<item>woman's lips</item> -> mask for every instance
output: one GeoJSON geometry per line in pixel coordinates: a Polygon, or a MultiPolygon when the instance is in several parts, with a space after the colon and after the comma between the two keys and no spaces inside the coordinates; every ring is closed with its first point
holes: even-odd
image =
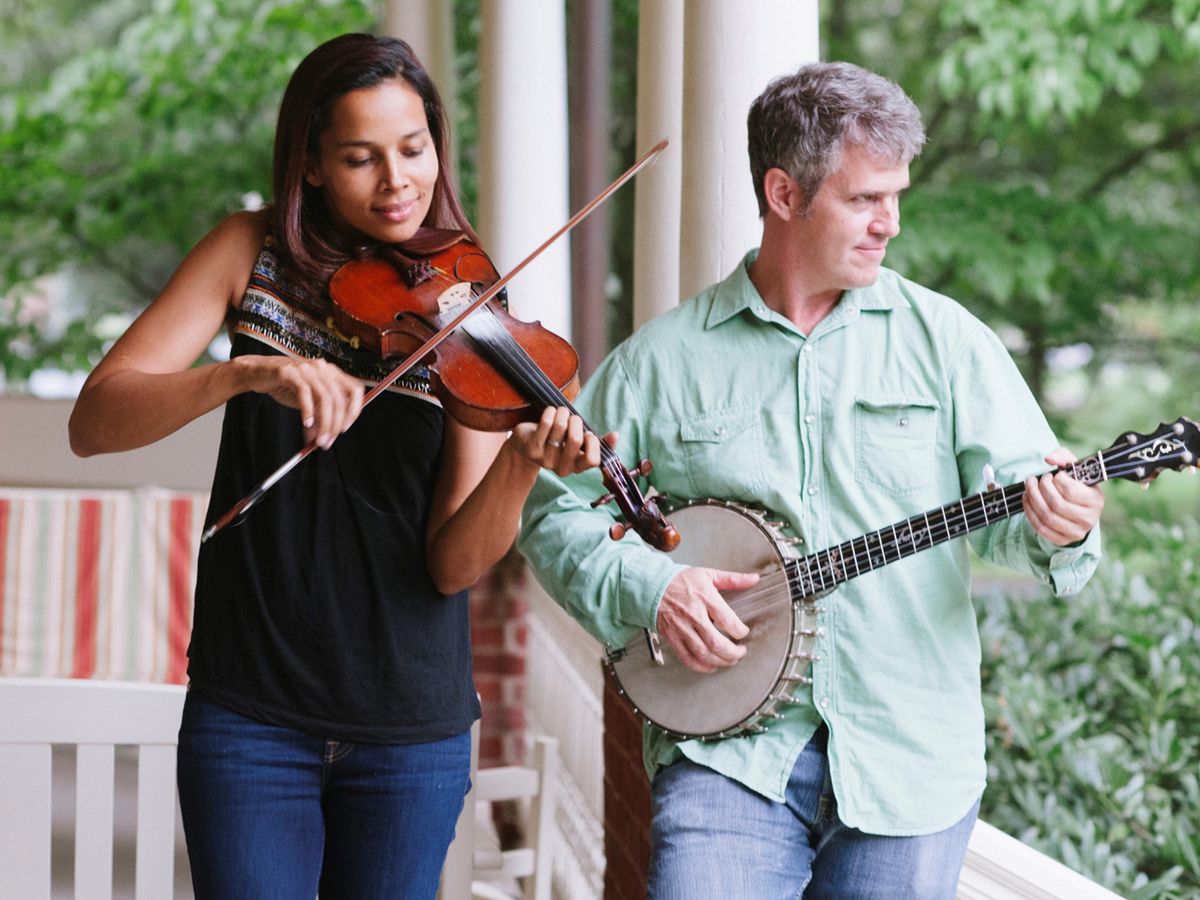
{"type": "Polygon", "coordinates": [[[395,223],[401,223],[407,220],[410,216],[416,204],[416,200],[399,203],[373,207],[373,212],[388,221],[395,223]]]}

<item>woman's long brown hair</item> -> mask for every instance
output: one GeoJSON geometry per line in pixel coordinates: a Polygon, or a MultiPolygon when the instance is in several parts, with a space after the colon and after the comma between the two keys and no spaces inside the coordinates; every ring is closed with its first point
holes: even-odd
{"type": "Polygon", "coordinates": [[[318,153],[321,134],[328,127],[332,105],[345,94],[392,80],[402,81],[421,97],[439,164],[430,208],[423,225],[461,230],[478,242],[458,199],[450,171],[448,125],[445,110],[435,85],[407,43],[395,38],[353,33],[340,36],[317,47],[302,60],[290,79],[282,99],[275,137],[273,172],[273,197],[271,231],[278,252],[292,264],[297,274],[314,293],[321,293],[333,272],[355,252],[336,231],[320,189],[307,184],[305,172],[318,153]]]}

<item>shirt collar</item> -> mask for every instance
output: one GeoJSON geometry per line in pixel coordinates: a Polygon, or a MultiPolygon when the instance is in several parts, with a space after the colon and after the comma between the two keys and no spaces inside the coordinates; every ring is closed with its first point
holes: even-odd
{"type": "MultiPolygon", "coordinates": [[[[769,319],[774,315],[760,295],[749,277],[749,268],[758,255],[758,248],[750,250],[728,277],[716,286],[711,307],[705,324],[706,330],[716,327],[745,310],[749,310],[760,319],[769,319]]],[[[862,288],[853,288],[844,293],[839,307],[852,307],[862,310],[889,310],[897,308],[906,308],[910,305],[903,293],[896,284],[898,276],[889,269],[881,269],[880,276],[873,285],[862,288]]]]}

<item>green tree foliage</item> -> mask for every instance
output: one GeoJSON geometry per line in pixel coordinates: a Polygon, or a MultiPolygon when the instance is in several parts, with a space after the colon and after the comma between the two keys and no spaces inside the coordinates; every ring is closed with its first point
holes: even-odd
{"type": "Polygon", "coordinates": [[[1,42],[11,50],[8,65],[17,87],[0,98],[0,296],[9,297],[0,324],[8,351],[3,358],[6,375],[18,380],[47,360],[87,369],[100,349],[96,323],[106,311],[139,309],[155,296],[183,254],[224,215],[243,206],[248,194],[268,198],[274,120],[284,85],[301,57],[323,40],[345,31],[371,29],[374,19],[373,3],[287,0],[158,0],[147,13],[145,4],[111,1],[101,4],[23,2],[12,33],[1,42]],[[89,274],[88,301],[64,335],[47,335],[23,302],[38,277],[64,271],[89,274]],[[63,45],[43,54],[44,35],[54,33],[55,17],[62,26],[63,45]]]}
{"type": "Polygon", "coordinates": [[[1129,319],[1158,322],[1195,297],[1200,283],[1200,221],[1197,217],[1200,111],[1194,101],[1200,86],[1200,5],[1194,0],[909,0],[881,15],[879,3],[830,3],[826,55],[858,62],[899,80],[919,103],[928,124],[929,147],[913,166],[914,187],[904,205],[906,233],[894,244],[893,263],[911,276],[962,300],[994,326],[1009,326],[1021,334],[1027,375],[1039,396],[1046,387],[1046,356],[1055,347],[1087,342],[1103,360],[1134,355],[1157,363],[1168,353],[1194,373],[1200,368],[1197,318],[1189,315],[1181,333],[1159,336],[1157,327],[1131,328],[1129,319]]]}
{"type": "MultiPolygon", "coordinates": [[[[1058,348],[1084,344],[1093,355],[1086,368],[1072,374],[1084,403],[1055,416],[1061,433],[1090,451],[1129,427],[1142,431],[1200,407],[1199,219],[1200,119],[1200,4],[1194,0],[911,0],[881,4],[849,0],[825,5],[825,58],[848,59],[893,77],[921,107],[931,140],[912,168],[913,186],[903,203],[903,233],[892,246],[889,263],[913,278],[954,296],[1007,336],[1041,399],[1052,402],[1051,388],[1068,380],[1047,365],[1058,348]]],[[[1200,897],[1197,760],[1200,756],[1200,572],[1196,568],[1196,481],[1169,475],[1145,494],[1112,485],[1105,514],[1106,559],[1092,585],[1079,597],[1056,599],[1034,589],[980,598],[990,778],[981,813],[986,820],[1127,897],[1200,897]]]]}
{"type": "Polygon", "coordinates": [[[1182,525],[1138,524],[1107,536],[1110,549],[1127,562],[1107,564],[1080,596],[1064,598],[1013,598],[998,594],[981,598],[981,630],[984,652],[983,678],[988,724],[989,783],[980,813],[984,819],[1131,900],[1200,897],[1200,619],[1200,570],[1195,561],[1200,528],[1194,521],[1182,525]]]}

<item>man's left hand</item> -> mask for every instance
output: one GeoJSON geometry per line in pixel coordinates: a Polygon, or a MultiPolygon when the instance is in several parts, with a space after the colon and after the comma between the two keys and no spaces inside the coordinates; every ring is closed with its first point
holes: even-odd
{"type": "MultiPolygon", "coordinates": [[[[1026,480],[1023,507],[1026,516],[1035,531],[1057,546],[1067,546],[1081,541],[1099,521],[1104,504],[1104,495],[1098,487],[1085,485],[1063,471],[1026,480]]],[[[1045,459],[1048,464],[1064,468],[1077,460],[1068,449],[1060,447],[1051,452],[1045,459]]]]}

